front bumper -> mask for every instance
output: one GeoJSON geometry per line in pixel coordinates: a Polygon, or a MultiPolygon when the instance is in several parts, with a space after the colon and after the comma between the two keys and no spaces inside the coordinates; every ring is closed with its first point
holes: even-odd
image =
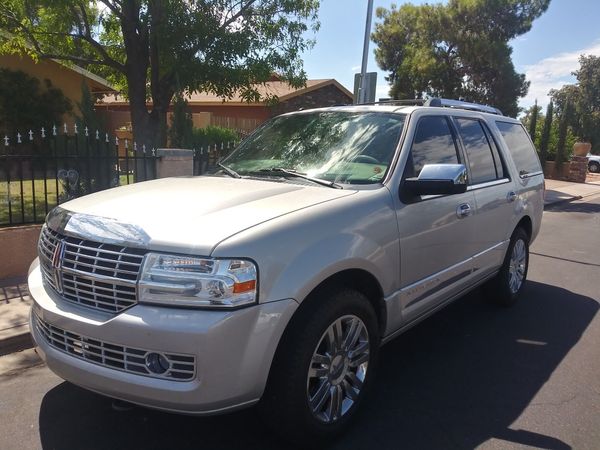
{"type": "Polygon", "coordinates": [[[31,332],[41,357],[52,371],[62,378],[85,388],[108,396],[159,409],[194,414],[215,414],[251,405],[259,400],[264,390],[272,360],[280,338],[298,304],[290,299],[266,303],[234,311],[213,311],[171,308],[145,305],[137,305],[117,315],[94,311],[65,301],[43,286],[39,267],[32,266],[29,277],[29,289],[34,300],[30,322],[31,332]],[[191,381],[178,381],[131,373],[84,360],[51,346],[35,325],[35,315],[50,325],[72,333],[101,341],[155,352],[193,355],[196,361],[195,376],[191,381]]]}

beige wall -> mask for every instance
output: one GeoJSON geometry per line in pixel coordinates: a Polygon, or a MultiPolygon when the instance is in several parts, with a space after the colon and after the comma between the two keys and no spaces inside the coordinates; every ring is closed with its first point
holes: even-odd
{"type": "Polygon", "coordinates": [[[0,280],[24,277],[26,276],[30,265],[37,255],[37,242],[41,229],[41,225],[34,225],[30,226],[25,226],[6,228],[0,228],[0,280]]]}
{"type": "MultiPolygon", "coordinates": [[[[49,79],[54,87],[59,88],[71,102],[74,113],[79,113],[77,103],[81,101],[81,92],[82,82],[86,82],[91,92],[100,92],[107,89],[95,81],[90,79],[79,73],[51,60],[40,60],[36,62],[28,56],[10,55],[0,55],[0,67],[12,70],[20,70],[30,75],[39,79],[43,83],[43,79],[49,79]]],[[[64,118],[69,122],[68,118],[64,118]]]]}

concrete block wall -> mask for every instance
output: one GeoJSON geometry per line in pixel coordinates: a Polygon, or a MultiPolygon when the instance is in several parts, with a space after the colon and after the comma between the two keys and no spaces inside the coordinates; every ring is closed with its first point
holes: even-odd
{"type": "Polygon", "coordinates": [[[4,228],[0,228],[0,280],[20,279],[26,276],[30,265],[37,255],[37,242],[41,229],[41,225],[33,225],[29,226],[24,226],[4,228]]]}
{"type": "Polygon", "coordinates": [[[193,176],[193,151],[186,149],[157,149],[156,154],[159,158],[157,161],[156,172],[157,178],[162,178],[176,176],[193,176]]]}

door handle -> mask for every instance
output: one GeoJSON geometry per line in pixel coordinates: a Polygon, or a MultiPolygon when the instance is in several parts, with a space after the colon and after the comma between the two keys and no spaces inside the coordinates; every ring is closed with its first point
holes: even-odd
{"type": "Polygon", "coordinates": [[[459,218],[463,218],[467,217],[471,215],[473,210],[472,209],[471,205],[468,203],[462,203],[464,204],[460,204],[457,208],[456,213],[459,218]]]}
{"type": "Polygon", "coordinates": [[[507,200],[508,202],[512,202],[516,200],[517,196],[517,194],[513,191],[509,191],[507,195],[507,200]]]}

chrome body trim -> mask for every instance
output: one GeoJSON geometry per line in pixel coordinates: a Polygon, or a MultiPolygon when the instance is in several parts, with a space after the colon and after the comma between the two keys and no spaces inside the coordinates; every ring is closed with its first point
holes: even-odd
{"type": "Polygon", "coordinates": [[[435,293],[466,277],[472,273],[471,263],[473,259],[472,257],[454,265],[405,287],[400,290],[401,295],[404,308],[409,307],[421,301],[426,299],[435,293]]]}
{"type": "Polygon", "coordinates": [[[484,188],[495,186],[503,184],[510,183],[510,179],[508,178],[502,178],[504,179],[493,180],[493,181],[471,185],[467,187],[467,191],[471,191],[484,188]]]}
{"type": "Polygon", "coordinates": [[[530,178],[541,175],[543,175],[543,171],[539,171],[523,174],[519,174],[519,176],[521,179],[525,179],[530,178]]]}
{"type": "Polygon", "coordinates": [[[465,285],[465,287],[436,306],[424,312],[420,315],[408,321],[403,323],[401,327],[390,330],[389,326],[381,340],[381,346],[386,344],[398,336],[427,318],[450,304],[455,300],[463,296],[468,292],[480,285],[493,278],[499,271],[494,271],[483,277],[473,282],[473,283],[465,285]]]}

